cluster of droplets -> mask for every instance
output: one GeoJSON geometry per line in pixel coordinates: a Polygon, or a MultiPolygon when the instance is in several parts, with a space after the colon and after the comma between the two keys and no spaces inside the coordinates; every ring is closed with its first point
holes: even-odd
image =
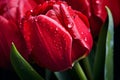
{"type": "Polygon", "coordinates": [[[62,50],[62,46],[60,44],[62,43],[59,41],[55,41],[54,39],[54,43],[57,50],[62,50]]]}
{"type": "MultiPolygon", "coordinates": [[[[87,37],[85,36],[84,37],[84,41],[87,41],[87,37]]],[[[81,32],[81,35],[86,35],[84,32],[81,32]]]]}

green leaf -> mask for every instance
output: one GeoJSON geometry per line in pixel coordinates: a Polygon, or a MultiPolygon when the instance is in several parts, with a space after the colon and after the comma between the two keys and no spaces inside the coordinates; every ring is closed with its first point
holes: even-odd
{"type": "Polygon", "coordinates": [[[108,29],[107,33],[106,46],[106,51],[105,64],[105,75],[104,79],[107,80],[113,80],[113,51],[114,41],[113,37],[114,39],[114,25],[112,16],[111,12],[107,6],[106,8],[108,15],[108,29]]]}
{"type": "Polygon", "coordinates": [[[45,80],[50,80],[51,76],[52,76],[52,72],[50,70],[46,69],[45,72],[45,80]]]}
{"type": "Polygon", "coordinates": [[[104,73],[105,59],[106,45],[106,38],[107,32],[108,24],[106,21],[105,23],[102,27],[100,32],[97,45],[95,55],[94,64],[93,68],[94,80],[104,80],[104,73]]]}
{"type": "Polygon", "coordinates": [[[11,56],[10,54],[11,63],[16,72],[20,78],[22,80],[43,80],[43,79],[31,66],[20,54],[17,50],[14,44],[12,42],[11,51],[11,56]]]}
{"type": "Polygon", "coordinates": [[[76,62],[73,67],[75,70],[80,80],[87,80],[87,78],[80,64],[78,63],[80,62],[76,62]]]}
{"type": "Polygon", "coordinates": [[[93,80],[93,75],[91,70],[90,61],[89,62],[90,58],[89,60],[87,56],[86,58],[82,59],[79,61],[82,68],[88,80],[93,80]]]}
{"type": "Polygon", "coordinates": [[[72,80],[71,76],[70,75],[68,70],[60,72],[54,72],[54,73],[58,80],[72,80]]]}

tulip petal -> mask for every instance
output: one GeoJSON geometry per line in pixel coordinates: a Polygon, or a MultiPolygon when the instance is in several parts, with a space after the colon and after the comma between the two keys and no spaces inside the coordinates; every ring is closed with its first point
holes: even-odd
{"type": "MultiPolygon", "coordinates": [[[[7,65],[10,65],[10,59],[9,61],[10,51],[10,47],[12,42],[14,42],[16,45],[18,49],[21,53],[23,56],[24,57],[28,60],[29,51],[27,49],[24,38],[23,38],[22,34],[19,29],[15,24],[15,23],[8,20],[2,16],[0,16],[0,40],[1,38],[0,43],[0,48],[1,46],[0,50],[1,48],[0,52],[0,56],[1,55],[5,56],[4,57],[4,59],[2,60],[1,56],[0,57],[1,60],[0,61],[3,61],[3,62],[7,65]],[[4,62],[5,61],[6,61],[6,63],[4,62]],[[3,60],[5,59],[7,60],[3,60]]],[[[5,67],[9,67],[10,66],[3,66],[5,67]]]]}
{"type": "Polygon", "coordinates": [[[53,19],[59,23],[61,24],[61,23],[58,18],[55,11],[54,10],[50,10],[46,13],[46,17],[47,16],[53,19]]]}
{"type": "Polygon", "coordinates": [[[52,19],[44,15],[40,15],[36,17],[31,17],[29,20],[24,23],[24,31],[25,37],[28,42],[30,42],[30,46],[33,46],[29,48],[32,48],[32,56],[35,61],[40,65],[49,69],[53,71],[63,70],[71,67],[72,66],[71,63],[72,65],[71,58],[71,49],[72,39],[70,35],[59,23],[52,19]],[[30,39],[32,40],[29,40],[30,39]]]}
{"type": "Polygon", "coordinates": [[[87,16],[88,17],[89,16],[90,18],[91,14],[91,9],[90,4],[90,0],[64,0],[70,5],[71,5],[72,8],[81,12],[87,16]]]}
{"type": "Polygon", "coordinates": [[[73,51],[72,55],[73,61],[74,61],[83,56],[89,55],[88,54],[92,47],[92,37],[88,28],[85,24],[80,18],[76,13],[75,15],[75,12],[69,7],[67,7],[63,4],[61,4],[61,14],[63,18],[65,25],[66,28],[69,32],[73,39],[73,43],[72,47],[73,47],[72,51],[73,49],[72,53],[73,51]]]}
{"type": "Polygon", "coordinates": [[[31,57],[32,57],[35,62],[40,66],[42,66],[49,69],[53,71],[57,71],[64,70],[70,68],[71,68],[73,62],[79,58],[83,58],[83,57],[87,56],[90,51],[92,47],[92,37],[90,33],[89,24],[87,18],[82,14],[78,12],[71,9],[66,3],[67,2],[58,1],[60,2],[47,1],[49,2],[46,2],[41,5],[40,5],[34,9],[33,9],[32,13],[28,13],[27,17],[24,19],[23,32],[25,38],[29,49],[32,53],[31,57]]]}

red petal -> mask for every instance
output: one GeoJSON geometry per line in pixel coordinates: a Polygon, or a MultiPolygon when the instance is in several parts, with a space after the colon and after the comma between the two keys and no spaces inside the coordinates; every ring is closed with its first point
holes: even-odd
{"type": "Polygon", "coordinates": [[[64,0],[67,1],[69,5],[71,5],[72,8],[81,12],[87,16],[88,17],[92,16],[91,15],[91,9],[90,4],[90,0],[64,0]]]}
{"type": "Polygon", "coordinates": [[[73,61],[74,61],[83,56],[86,56],[90,51],[92,47],[92,37],[88,28],[84,22],[88,22],[86,21],[83,22],[80,18],[82,17],[79,17],[80,15],[79,16],[76,14],[75,13],[70,7],[67,7],[63,4],[61,4],[61,14],[63,17],[63,18],[65,25],[66,29],[68,30],[71,35],[73,39],[73,47],[72,45],[73,49],[73,52],[72,57],[73,61]]]}
{"type": "Polygon", "coordinates": [[[90,22],[92,32],[94,37],[98,36],[100,30],[103,23],[105,22],[107,14],[105,8],[105,6],[108,6],[110,9],[113,15],[114,23],[115,23],[115,27],[120,25],[120,14],[119,16],[120,12],[120,8],[119,10],[120,6],[120,0],[110,0],[112,1],[108,0],[64,0],[68,2],[68,5],[69,3],[72,7],[73,8],[79,11],[80,11],[88,17],[90,22]]]}
{"type": "Polygon", "coordinates": [[[53,71],[57,71],[66,69],[71,67],[72,62],[71,61],[71,53],[72,39],[68,32],[57,22],[54,20],[48,17],[43,15],[39,15],[39,16],[33,18],[31,17],[28,21],[23,24],[25,24],[24,29],[24,30],[28,30],[23,32],[26,36],[25,35],[26,40],[30,35],[30,42],[32,45],[32,56],[35,61],[40,65],[49,69],[53,71]],[[26,35],[27,34],[29,35],[26,35]]]}
{"type": "Polygon", "coordinates": [[[54,10],[50,10],[46,13],[46,17],[47,16],[53,19],[59,23],[61,23],[58,18],[55,11],[54,10]]]}
{"type": "Polygon", "coordinates": [[[101,27],[103,23],[106,19],[107,13],[106,15],[105,5],[107,0],[75,0],[77,1],[72,0],[68,1],[70,0],[64,0],[67,1],[72,7],[73,8],[80,11],[87,16],[90,22],[91,32],[93,33],[93,37],[94,36],[98,35],[101,27]]]}
{"type": "Polygon", "coordinates": [[[1,15],[0,18],[0,50],[1,48],[0,52],[0,56],[1,54],[0,59],[0,68],[1,66],[3,67],[4,66],[5,67],[10,67],[8,66],[10,63],[10,58],[9,60],[10,55],[10,51],[11,43],[14,42],[18,50],[22,55],[24,58],[28,60],[29,53],[25,43],[25,41],[22,35],[22,34],[19,29],[14,22],[9,21],[3,17],[1,15]],[[2,64],[4,63],[4,65],[2,66],[1,63],[2,64]],[[4,57],[4,58],[1,57],[5,56],[4,57]]]}

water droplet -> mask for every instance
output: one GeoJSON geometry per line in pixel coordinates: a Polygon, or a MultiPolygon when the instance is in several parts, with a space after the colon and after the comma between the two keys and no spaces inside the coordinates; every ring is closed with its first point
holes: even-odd
{"type": "Polygon", "coordinates": [[[68,26],[68,28],[72,28],[74,24],[73,23],[69,23],[68,26]]]}
{"type": "Polygon", "coordinates": [[[89,12],[88,15],[90,18],[92,14],[89,12]]]}
{"type": "Polygon", "coordinates": [[[72,68],[74,65],[74,63],[72,63],[72,68]]]}
{"type": "Polygon", "coordinates": [[[85,32],[81,32],[82,36],[84,33],[85,32]]]}
{"type": "Polygon", "coordinates": [[[49,3],[47,0],[46,3],[49,3]]]}
{"type": "Polygon", "coordinates": [[[90,33],[90,28],[88,30],[90,33]]]}
{"type": "Polygon", "coordinates": [[[55,32],[54,33],[56,34],[58,30],[58,28],[55,28],[55,32]]]}
{"type": "Polygon", "coordinates": [[[87,37],[86,36],[84,40],[87,41],[87,37]]]}
{"type": "Polygon", "coordinates": [[[65,16],[68,18],[70,18],[70,16],[68,15],[65,16]]]}
{"type": "Polygon", "coordinates": [[[58,28],[54,29],[57,31],[58,31],[58,28]]]}
{"type": "Polygon", "coordinates": [[[30,10],[31,13],[33,13],[33,10],[30,10]]]}
{"type": "Polygon", "coordinates": [[[101,2],[98,0],[96,2],[96,4],[99,4],[101,2]]]}
{"type": "Polygon", "coordinates": [[[20,21],[19,26],[21,29],[22,27],[22,23],[20,21]]]}
{"type": "Polygon", "coordinates": [[[37,22],[38,21],[35,17],[35,21],[37,22]]]}

